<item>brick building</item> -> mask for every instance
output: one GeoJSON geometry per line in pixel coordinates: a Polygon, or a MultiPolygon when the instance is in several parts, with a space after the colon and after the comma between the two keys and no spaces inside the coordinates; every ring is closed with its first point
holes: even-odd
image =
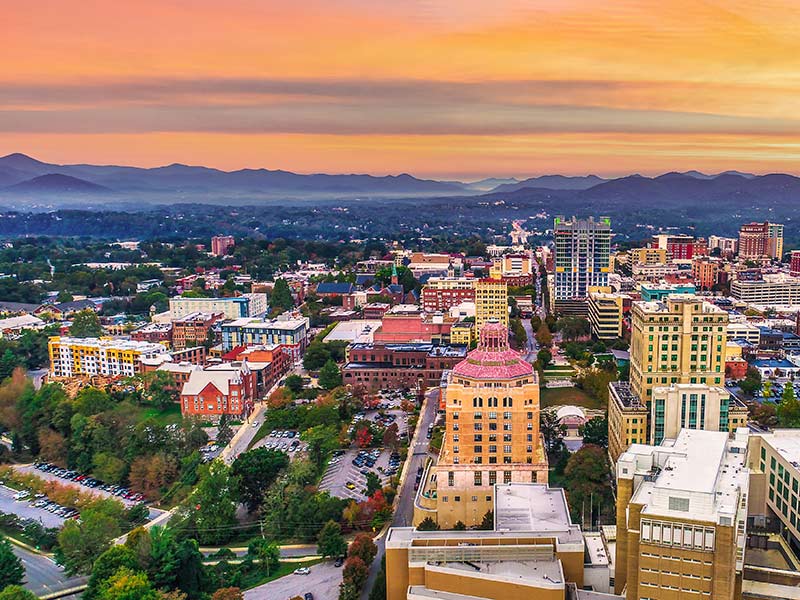
{"type": "Polygon", "coordinates": [[[215,236],[211,238],[211,253],[216,256],[223,256],[227,254],[229,249],[235,246],[235,240],[233,236],[215,236]]]}
{"type": "Polygon", "coordinates": [[[235,418],[244,418],[252,412],[256,389],[256,377],[245,361],[241,363],[230,363],[191,372],[181,391],[181,411],[184,416],[197,415],[213,419],[225,414],[235,418]]]}
{"type": "Polygon", "coordinates": [[[216,322],[224,318],[224,313],[211,313],[195,312],[179,318],[172,321],[172,342],[173,346],[176,350],[180,350],[190,347],[204,345],[208,339],[209,331],[216,322]]]}

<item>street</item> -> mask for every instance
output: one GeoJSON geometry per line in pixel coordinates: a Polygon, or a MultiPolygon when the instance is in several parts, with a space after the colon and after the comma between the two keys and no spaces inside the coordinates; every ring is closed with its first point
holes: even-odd
{"type": "Polygon", "coordinates": [[[78,577],[68,578],[61,568],[51,558],[31,552],[25,549],[12,544],[13,553],[22,560],[26,574],[24,587],[38,596],[44,595],[58,591],[72,588],[86,583],[87,577],[78,577]]]}
{"type": "Polygon", "coordinates": [[[337,600],[339,593],[339,585],[342,579],[342,567],[334,567],[333,560],[310,566],[310,573],[306,575],[291,574],[280,578],[268,583],[249,590],[244,593],[245,600],[282,600],[297,597],[302,598],[305,593],[312,593],[315,600],[337,600]]]}

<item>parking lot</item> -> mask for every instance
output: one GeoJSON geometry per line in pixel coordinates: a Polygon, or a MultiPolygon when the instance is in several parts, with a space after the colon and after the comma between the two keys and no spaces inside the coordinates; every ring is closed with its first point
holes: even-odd
{"type": "Polygon", "coordinates": [[[64,517],[47,510],[42,506],[33,506],[34,503],[38,503],[40,499],[31,497],[20,500],[15,500],[14,497],[18,494],[17,490],[12,489],[2,485],[0,488],[0,512],[11,514],[15,514],[22,519],[32,519],[40,523],[45,527],[52,528],[60,528],[64,521],[64,517]]]}
{"type": "Polygon", "coordinates": [[[368,472],[374,472],[379,478],[382,485],[386,484],[391,476],[398,474],[400,467],[399,455],[393,459],[391,451],[387,449],[349,449],[345,451],[338,451],[337,455],[331,458],[319,486],[320,490],[326,490],[334,496],[362,501],[366,499],[366,476],[368,472]]]}
{"type": "Polygon", "coordinates": [[[263,438],[253,445],[253,449],[263,447],[273,450],[284,452],[292,459],[304,453],[307,449],[307,444],[300,440],[298,431],[278,430],[271,431],[269,435],[263,438]]]}
{"type": "Polygon", "coordinates": [[[19,472],[31,474],[48,481],[56,481],[62,484],[78,487],[84,492],[107,498],[113,498],[120,501],[127,506],[133,506],[146,500],[140,494],[136,494],[125,488],[100,482],[90,477],[83,476],[73,472],[67,472],[63,469],[52,468],[44,470],[33,465],[15,467],[19,472]]]}
{"type": "Polygon", "coordinates": [[[286,600],[297,597],[303,598],[306,593],[312,593],[314,600],[337,600],[339,595],[339,585],[342,580],[342,568],[334,566],[332,560],[310,566],[310,573],[306,575],[291,574],[268,583],[249,590],[244,593],[245,600],[286,600]]]}

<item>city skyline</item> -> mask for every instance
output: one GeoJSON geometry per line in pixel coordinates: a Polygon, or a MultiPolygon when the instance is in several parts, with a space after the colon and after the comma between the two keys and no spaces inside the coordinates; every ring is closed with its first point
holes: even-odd
{"type": "Polygon", "coordinates": [[[628,2],[602,7],[583,1],[533,3],[505,0],[488,7],[475,2],[416,1],[402,4],[350,0],[342,2],[257,3],[240,1],[220,6],[210,2],[66,7],[60,2],[34,2],[5,8],[7,66],[1,79],[0,154],[22,152],[52,163],[110,163],[155,166],[177,162],[229,169],[263,167],[301,172],[411,173],[423,177],[475,179],[485,176],[529,176],[552,173],[616,176],[636,172],[649,175],[675,170],[794,172],[800,122],[790,116],[797,85],[797,15],[789,2],[746,3],[628,2]]]}

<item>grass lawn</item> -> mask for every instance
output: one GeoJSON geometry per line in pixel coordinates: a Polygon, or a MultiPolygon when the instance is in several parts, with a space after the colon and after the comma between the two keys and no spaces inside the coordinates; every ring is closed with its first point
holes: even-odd
{"type": "Polygon", "coordinates": [[[151,418],[156,420],[161,424],[167,424],[181,421],[181,411],[180,404],[175,403],[162,410],[154,407],[142,407],[141,409],[140,420],[150,419],[151,418]]]}
{"type": "Polygon", "coordinates": [[[281,562],[276,570],[268,576],[264,576],[259,578],[254,577],[250,574],[244,576],[242,582],[242,589],[250,589],[291,574],[296,568],[303,567],[311,567],[316,564],[320,563],[323,559],[301,562],[281,562]]]}
{"type": "Polygon", "coordinates": [[[599,400],[592,398],[582,390],[574,387],[556,388],[546,388],[542,387],[540,397],[542,409],[551,406],[571,405],[600,410],[604,408],[599,400]]]}

